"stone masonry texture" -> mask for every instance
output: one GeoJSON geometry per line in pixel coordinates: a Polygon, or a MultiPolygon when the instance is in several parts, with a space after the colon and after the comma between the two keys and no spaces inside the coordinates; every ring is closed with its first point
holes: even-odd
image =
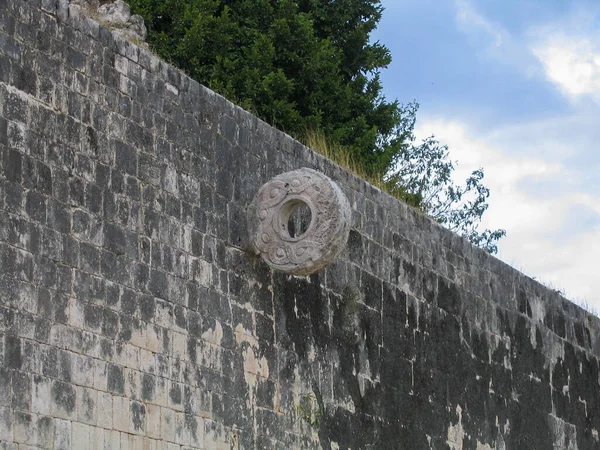
{"type": "Polygon", "coordinates": [[[195,82],[171,66],[69,7],[67,0],[0,0],[0,450],[50,449],[367,449],[588,450],[600,448],[600,320],[303,146],[195,82]],[[322,171],[340,186],[352,206],[352,227],[347,247],[335,262],[307,278],[276,273],[248,250],[246,208],[260,187],[276,175],[303,167],[322,171]]]}

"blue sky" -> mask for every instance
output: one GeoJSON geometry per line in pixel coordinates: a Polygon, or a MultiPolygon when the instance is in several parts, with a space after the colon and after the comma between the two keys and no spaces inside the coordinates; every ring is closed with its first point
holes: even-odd
{"type": "Polygon", "coordinates": [[[420,139],[433,134],[440,142],[449,146],[451,159],[457,162],[456,178],[464,180],[473,169],[484,167],[485,183],[492,192],[483,225],[489,228],[505,228],[508,236],[500,242],[499,257],[523,272],[566,293],[567,297],[600,311],[600,62],[600,2],[580,0],[383,0],[384,12],[379,26],[372,36],[390,49],[394,61],[382,74],[385,96],[405,103],[415,99],[421,106],[417,116],[416,134],[420,139]]]}

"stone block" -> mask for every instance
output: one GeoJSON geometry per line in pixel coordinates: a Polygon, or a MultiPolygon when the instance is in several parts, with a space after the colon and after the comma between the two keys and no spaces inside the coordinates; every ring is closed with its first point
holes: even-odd
{"type": "Polygon", "coordinates": [[[121,443],[120,432],[116,430],[110,430],[106,429],[104,432],[104,450],[121,450],[121,443]]]}
{"type": "Polygon", "coordinates": [[[80,422],[91,425],[96,425],[98,422],[98,392],[94,390],[83,387],[76,387],[77,395],[77,420],[80,422]]]}
{"type": "Polygon", "coordinates": [[[104,450],[105,448],[104,442],[105,432],[104,428],[92,427],[92,425],[89,429],[89,450],[104,450]]]}
{"type": "Polygon", "coordinates": [[[76,422],[73,422],[71,426],[72,435],[71,442],[72,448],[80,449],[89,448],[90,440],[90,429],[89,425],[84,424],[76,422]]]}
{"type": "Polygon", "coordinates": [[[50,390],[51,395],[50,400],[50,411],[52,416],[64,419],[72,420],[76,418],[76,404],[77,396],[75,388],[71,384],[60,381],[53,381],[50,390]]]}
{"type": "Polygon", "coordinates": [[[124,368],[121,366],[113,364],[107,364],[107,390],[112,393],[123,394],[125,390],[124,368]]]}
{"type": "Polygon", "coordinates": [[[36,429],[37,437],[36,441],[37,445],[43,448],[50,448],[54,445],[55,429],[55,419],[51,417],[45,416],[38,416],[37,420],[36,429]]]}
{"type": "Polygon", "coordinates": [[[11,408],[4,407],[0,407],[0,440],[11,442],[13,441],[13,413],[11,408]]]}
{"type": "Polygon", "coordinates": [[[58,450],[72,450],[72,422],[67,420],[59,419],[55,419],[54,448],[58,450]]]}
{"type": "Polygon", "coordinates": [[[114,396],[113,399],[113,411],[112,409],[113,427],[117,430],[123,432],[129,432],[130,426],[130,402],[127,398],[118,396],[114,396]]]}
{"type": "Polygon", "coordinates": [[[98,395],[97,414],[98,418],[97,423],[101,428],[111,429],[113,426],[112,407],[113,403],[111,394],[104,392],[100,391],[96,394],[98,395]]]}
{"type": "Polygon", "coordinates": [[[176,418],[175,411],[170,409],[161,407],[161,413],[160,436],[164,441],[174,442],[176,438],[176,418]]]}
{"type": "Polygon", "coordinates": [[[31,395],[32,378],[29,373],[25,373],[13,371],[11,377],[12,405],[13,409],[19,409],[25,411],[31,411],[32,393],[31,395]]]}

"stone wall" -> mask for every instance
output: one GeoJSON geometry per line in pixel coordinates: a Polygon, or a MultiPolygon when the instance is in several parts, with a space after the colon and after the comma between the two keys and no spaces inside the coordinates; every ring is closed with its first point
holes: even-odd
{"type": "Polygon", "coordinates": [[[302,448],[583,450],[600,448],[599,320],[578,307],[303,146],[185,76],[177,70],[72,9],[65,0],[0,0],[0,449],[283,449],[302,448]],[[352,205],[352,227],[347,248],[335,263],[307,278],[276,273],[249,250],[245,209],[261,185],[279,173],[302,167],[320,170],[338,183],[352,205]]]}

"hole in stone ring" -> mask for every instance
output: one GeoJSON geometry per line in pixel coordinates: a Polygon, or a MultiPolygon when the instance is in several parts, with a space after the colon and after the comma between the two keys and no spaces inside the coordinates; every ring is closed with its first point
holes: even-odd
{"type": "Polygon", "coordinates": [[[311,209],[309,205],[300,199],[292,199],[281,206],[280,213],[280,225],[283,229],[281,231],[291,239],[300,239],[308,230],[311,224],[313,218],[311,209]]]}

